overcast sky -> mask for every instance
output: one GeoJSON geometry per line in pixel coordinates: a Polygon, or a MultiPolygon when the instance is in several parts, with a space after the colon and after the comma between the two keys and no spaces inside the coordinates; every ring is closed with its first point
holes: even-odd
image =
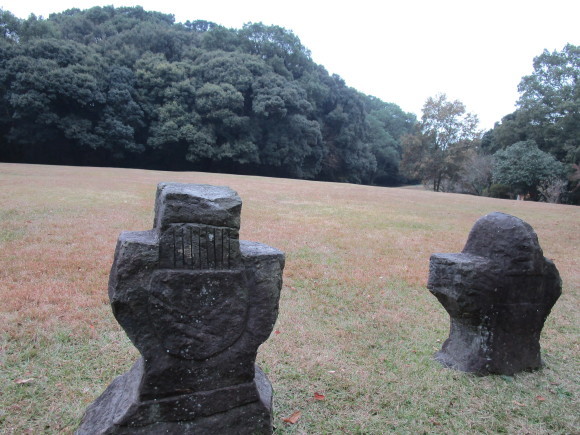
{"type": "Polygon", "coordinates": [[[293,31],[311,52],[313,60],[344,79],[348,85],[366,93],[397,104],[404,110],[420,116],[423,104],[427,98],[441,92],[464,103],[469,111],[478,115],[481,129],[489,129],[506,114],[513,112],[518,95],[517,86],[521,78],[533,71],[532,60],[544,50],[560,50],[568,43],[580,45],[580,1],[576,0],[470,0],[416,0],[396,1],[364,0],[350,1],[330,0],[211,0],[197,1],[175,0],[154,1],[109,0],[0,0],[0,7],[24,19],[32,13],[46,18],[52,13],[75,7],[82,9],[111,4],[118,7],[140,5],[146,9],[174,14],[177,22],[200,19],[216,22],[227,27],[239,28],[246,22],[260,22],[282,26],[293,31]]]}

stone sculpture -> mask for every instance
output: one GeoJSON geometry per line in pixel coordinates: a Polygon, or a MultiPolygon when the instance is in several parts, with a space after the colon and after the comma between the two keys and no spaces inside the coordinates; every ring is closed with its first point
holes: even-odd
{"type": "Polygon", "coordinates": [[[540,343],[540,334],[546,319],[561,293],[561,280],[554,263],[544,257],[536,234],[530,225],[516,217],[496,212],[480,218],[472,229],[462,253],[454,254],[435,254],[431,256],[428,287],[451,316],[450,335],[434,358],[444,365],[458,370],[480,374],[500,374],[511,375],[521,371],[541,368],[540,343]]]}
{"type": "Polygon", "coordinates": [[[114,380],[106,390],[87,410],[77,434],[111,433],[240,434],[271,433],[272,388],[264,373],[255,365],[257,349],[270,335],[277,317],[285,255],[278,250],[263,244],[239,240],[240,215],[242,203],[237,193],[226,187],[190,184],[162,183],[157,187],[154,227],[151,231],[124,232],[119,236],[109,282],[109,296],[114,315],[142,356],[128,372],[114,380]]]}

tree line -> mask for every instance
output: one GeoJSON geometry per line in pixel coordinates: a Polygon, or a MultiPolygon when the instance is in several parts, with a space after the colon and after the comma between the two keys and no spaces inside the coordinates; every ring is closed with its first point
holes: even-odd
{"type": "Polygon", "coordinates": [[[412,132],[401,137],[402,154],[401,172],[409,178],[417,180],[437,191],[457,192],[506,198],[522,197],[527,199],[580,204],[580,47],[568,44],[560,51],[545,51],[533,60],[534,72],[522,78],[518,90],[520,94],[516,111],[504,117],[490,130],[482,134],[477,128],[477,117],[468,112],[461,101],[449,101],[444,94],[429,98],[424,105],[422,118],[414,127],[412,132]]]}
{"type": "Polygon", "coordinates": [[[383,185],[420,182],[435,190],[501,197],[525,196],[535,200],[580,203],[580,88],[578,82],[580,67],[580,48],[569,43],[560,51],[545,51],[534,59],[534,73],[521,79],[517,109],[485,133],[478,130],[478,119],[459,101],[449,101],[444,93],[427,99],[420,120],[396,105],[359,92],[315,62],[295,34],[281,27],[249,22],[240,29],[229,29],[212,22],[200,20],[176,23],[173,16],[140,8],[106,6],[86,10],[72,9],[45,19],[32,15],[25,21],[0,8],[0,161],[128,167],[237,173],[383,185]]]}
{"type": "Polygon", "coordinates": [[[84,10],[72,9],[45,19],[33,16],[21,21],[9,12],[0,10],[0,160],[8,161],[84,165],[124,166],[173,170],[194,170],[280,176],[298,178],[387,185],[400,183],[401,137],[410,132],[416,121],[415,115],[403,112],[397,105],[360,93],[313,61],[308,50],[292,32],[277,26],[249,23],[238,29],[231,29],[203,20],[176,23],[173,16],[132,7],[106,6],[84,10]]]}

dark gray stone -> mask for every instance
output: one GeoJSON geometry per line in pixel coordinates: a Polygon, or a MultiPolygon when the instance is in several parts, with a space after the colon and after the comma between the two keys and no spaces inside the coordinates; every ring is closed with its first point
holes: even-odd
{"type": "Polygon", "coordinates": [[[462,254],[435,254],[431,256],[428,289],[434,294],[450,315],[451,323],[449,337],[435,357],[444,365],[458,370],[480,374],[500,374],[511,375],[518,372],[540,368],[542,364],[539,341],[544,322],[561,293],[561,282],[559,274],[553,262],[544,257],[536,234],[530,225],[516,217],[496,212],[480,218],[472,228],[462,254]]]}
{"type": "Polygon", "coordinates": [[[231,434],[271,433],[272,388],[266,376],[254,363],[258,347],[269,337],[277,317],[285,255],[281,251],[259,243],[239,241],[241,200],[234,191],[226,187],[170,183],[161,183],[157,188],[154,229],[141,232],[123,232],[119,237],[109,281],[109,295],[114,315],[142,355],[129,372],[114,380],[102,395],[87,409],[77,434],[155,434],[159,433],[192,434],[218,433],[231,434]]]}

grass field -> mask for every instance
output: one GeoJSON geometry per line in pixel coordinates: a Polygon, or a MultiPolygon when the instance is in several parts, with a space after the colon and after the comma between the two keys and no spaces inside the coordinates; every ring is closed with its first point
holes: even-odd
{"type": "Polygon", "coordinates": [[[579,381],[580,207],[484,198],[405,189],[214,174],[6,164],[0,163],[0,433],[72,433],[86,408],[116,376],[126,371],[139,355],[115,320],[108,305],[107,282],[117,236],[123,230],[146,230],[152,228],[154,196],[157,182],[171,181],[228,185],[239,193],[243,201],[241,238],[269,244],[286,252],[286,265],[277,330],[260,349],[258,361],[273,383],[276,433],[476,433],[563,434],[580,433],[579,381]],[[536,372],[507,376],[477,377],[443,368],[431,357],[448,335],[448,315],[426,288],[430,253],[461,251],[471,227],[479,217],[494,210],[519,216],[535,228],[546,257],[554,260],[563,280],[563,293],[545,324],[541,341],[545,368],[536,372]],[[281,421],[298,410],[302,414],[295,425],[281,421]],[[325,397],[316,401],[315,393],[325,397]]]}

